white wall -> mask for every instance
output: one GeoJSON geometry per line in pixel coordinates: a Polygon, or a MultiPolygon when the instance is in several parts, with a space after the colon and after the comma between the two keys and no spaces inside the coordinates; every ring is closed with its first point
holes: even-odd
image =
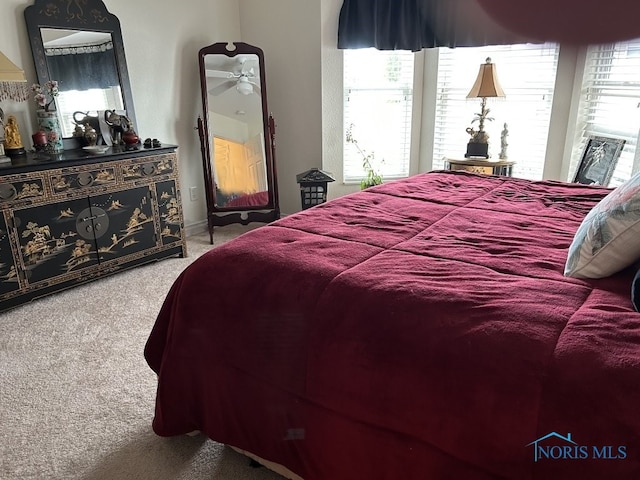
{"type": "Polygon", "coordinates": [[[276,124],[276,157],[281,209],[284,214],[292,213],[301,209],[299,187],[295,180],[295,175],[313,167],[322,167],[322,110],[320,28],[321,0],[239,0],[242,40],[264,49],[269,110],[273,113],[276,124]]]}
{"type": "Polygon", "coordinates": [[[180,176],[185,222],[189,232],[194,226],[206,224],[206,209],[204,199],[204,184],[200,146],[196,128],[198,115],[202,112],[198,63],[198,52],[200,48],[239,34],[239,12],[236,0],[189,0],[190,9],[185,9],[185,2],[160,2],[149,0],[105,0],[106,7],[120,18],[131,81],[139,133],[142,138],[157,138],[163,142],[179,145],[180,176]],[[191,186],[198,186],[199,201],[193,203],[186,193],[191,186]]]}
{"type": "Polygon", "coordinates": [[[329,184],[328,189],[328,198],[332,199],[359,190],[359,185],[348,185],[343,183],[342,165],[344,136],[343,119],[343,52],[337,48],[338,17],[343,0],[323,0],[321,15],[322,102],[323,160],[322,168],[334,174],[336,181],[329,184]]]}

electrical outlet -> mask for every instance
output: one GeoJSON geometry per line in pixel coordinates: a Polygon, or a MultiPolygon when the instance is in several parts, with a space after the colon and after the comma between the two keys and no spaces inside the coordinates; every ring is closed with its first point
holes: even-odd
{"type": "Polygon", "coordinates": [[[196,186],[192,186],[189,188],[190,200],[193,201],[197,201],[198,197],[197,191],[197,187],[196,186]]]}

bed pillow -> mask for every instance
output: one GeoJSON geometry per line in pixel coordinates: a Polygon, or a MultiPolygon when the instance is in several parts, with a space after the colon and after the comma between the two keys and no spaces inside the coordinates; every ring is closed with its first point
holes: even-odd
{"type": "Polygon", "coordinates": [[[581,278],[602,278],[613,274],[629,266],[640,258],[640,172],[622,185],[616,188],[598,203],[587,215],[578,229],[571,244],[564,272],[566,276],[581,278]]]}

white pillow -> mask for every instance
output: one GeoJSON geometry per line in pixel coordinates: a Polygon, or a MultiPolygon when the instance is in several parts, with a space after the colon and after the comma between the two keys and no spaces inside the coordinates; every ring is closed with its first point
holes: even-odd
{"type": "Polygon", "coordinates": [[[570,247],[564,273],[567,276],[581,278],[602,278],[613,274],[631,265],[640,258],[640,172],[622,185],[616,188],[598,203],[586,216],[577,231],[570,247]]]}

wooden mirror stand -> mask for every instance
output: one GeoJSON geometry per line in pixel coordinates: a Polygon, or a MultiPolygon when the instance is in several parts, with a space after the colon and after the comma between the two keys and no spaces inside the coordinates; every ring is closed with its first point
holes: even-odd
{"type": "Polygon", "coordinates": [[[270,222],[280,218],[275,160],[275,121],[268,111],[263,51],[257,47],[240,42],[234,43],[217,43],[199,50],[199,62],[203,110],[197,126],[200,138],[205,182],[205,193],[209,234],[212,245],[214,227],[237,223],[245,225],[251,222],[270,222]]]}

